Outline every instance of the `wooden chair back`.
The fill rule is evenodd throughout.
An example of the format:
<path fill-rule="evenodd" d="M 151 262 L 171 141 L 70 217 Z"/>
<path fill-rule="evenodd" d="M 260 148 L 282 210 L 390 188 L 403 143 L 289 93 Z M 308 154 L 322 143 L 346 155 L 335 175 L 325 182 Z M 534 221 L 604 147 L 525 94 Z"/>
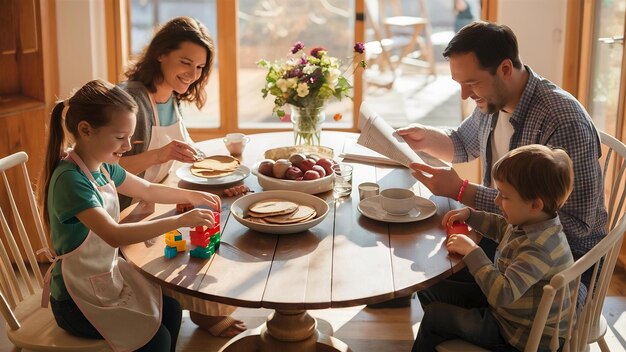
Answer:
<path fill-rule="evenodd" d="M 35 351 L 111 351 L 104 340 L 80 338 L 71 335 L 58 326 L 50 308 L 41 308 L 43 278 L 29 237 L 37 237 L 42 248 L 47 248 L 48 244 L 26 166 L 28 155 L 24 152 L 19 152 L 0 159 L 0 175 L 9 201 L 0 203 L 0 221 L 2 229 L 0 239 L 0 311 L 7 324 L 6 334 L 19 351 L 22 348 Z M 28 204 L 17 204 L 14 192 L 16 182 L 23 182 L 27 192 Z M 25 225 L 29 222 L 34 222 L 36 233 L 27 233 Z"/>

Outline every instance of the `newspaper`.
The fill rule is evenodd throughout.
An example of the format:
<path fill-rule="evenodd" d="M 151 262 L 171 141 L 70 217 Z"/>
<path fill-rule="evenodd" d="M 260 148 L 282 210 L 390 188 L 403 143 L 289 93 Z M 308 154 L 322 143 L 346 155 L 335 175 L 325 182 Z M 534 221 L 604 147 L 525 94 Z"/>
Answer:
<path fill-rule="evenodd" d="M 367 103 L 363 102 L 361 105 L 358 124 L 361 133 L 357 141 L 357 143 L 378 153 L 406 167 L 413 163 L 417 163 L 428 164 L 432 166 L 446 166 L 448 164 L 425 153 L 416 153 L 392 127 L 379 115 L 371 109 Z"/>

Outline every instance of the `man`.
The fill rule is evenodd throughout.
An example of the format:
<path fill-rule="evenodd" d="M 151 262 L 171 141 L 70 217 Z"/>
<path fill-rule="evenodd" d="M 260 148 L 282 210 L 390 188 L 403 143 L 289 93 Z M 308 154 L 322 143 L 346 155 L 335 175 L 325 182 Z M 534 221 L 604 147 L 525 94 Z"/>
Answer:
<path fill-rule="evenodd" d="M 437 195 L 449 197 L 475 209 L 491 212 L 500 212 L 494 203 L 497 192 L 492 186 L 490 171 L 493 163 L 510 150 L 533 143 L 563 148 L 569 154 L 574 166 L 574 190 L 566 203 L 558 213 L 575 259 L 581 257 L 606 235 L 607 213 L 604 206 L 603 185 L 598 159 L 601 155 L 601 146 L 598 134 L 588 114 L 579 102 L 567 92 L 535 73 L 520 61 L 516 37 L 509 27 L 485 22 L 475 22 L 466 26 L 454 36 L 442 54 L 448 59 L 453 79 L 461 85 L 461 95 L 463 99 L 471 98 L 476 102 L 477 108 L 458 128 L 443 130 L 416 124 L 397 130 L 412 148 L 455 163 L 465 162 L 481 157 L 483 179 L 482 186 L 462 180 L 452 168 L 436 168 L 416 163 L 411 165 L 415 177 Z M 493 242 L 484 239 L 479 243 L 492 258 L 496 247 Z M 426 291 L 418 294 L 423 305 L 427 305 L 431 298 Z"/>

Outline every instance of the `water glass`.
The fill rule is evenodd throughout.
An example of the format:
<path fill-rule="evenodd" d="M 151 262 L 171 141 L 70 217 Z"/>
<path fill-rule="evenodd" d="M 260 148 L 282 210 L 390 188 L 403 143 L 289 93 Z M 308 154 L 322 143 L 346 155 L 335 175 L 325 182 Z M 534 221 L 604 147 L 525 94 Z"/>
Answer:
<path fill-rule="evenodd" d="M 359 196 L 361 201 L 367 198 L 378 195 L 380 187 L 377 183 L 369 182 L 365 182 L 358 185 Z"/>
<path fill-rule="evenodd" d="M 352 176 L 353 168 L 351 165 L 340 163 L 336 163 L 338 164 L 334 164 L 332 168 L 334 173 L 333 186 L 333 194 L 335 198 L 347 196 L 351 195 L 352 187 Z"/>

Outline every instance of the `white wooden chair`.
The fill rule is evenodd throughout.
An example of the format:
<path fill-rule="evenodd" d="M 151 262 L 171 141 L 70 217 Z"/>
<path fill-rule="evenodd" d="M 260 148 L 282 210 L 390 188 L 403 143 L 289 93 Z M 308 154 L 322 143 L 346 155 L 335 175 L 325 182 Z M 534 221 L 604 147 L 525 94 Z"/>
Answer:
<path fill-rule="evenodd" d="M 37 351 L 105 351 L 110 349 L 104 340 L 86 339 L 75 337 L 58 327 L 53 316 L 50 308 L 41 308 L 41 302 L 43 279 L 29 236 L 36 237 L 42 247 L 48 247 L 41 220 L 26 166 L 28 155 L 24 152 L 19 152 L 0 159 L 0 171 L 4 186 L 4 191 L 0 187 L 0 192 L 5 192 L 7 196 L 0 204 L 0 220 L 2 228 L 0 242 L 0 310 L 6 322 L 6 329 L 9 340 L 15 345 L 17 350 L 25 349 Z M 17 204 L 10 187 L 20 182 L 24 182 L 29 204 Z M 15 236 L 9 224 L 11 213 L 18 236 Z M 27 233 L 25 224 L 35 226 L 36 233 Z M 25 258 L 29 266 L 27 268 Z"/>
<path fill-rule="evenodd" d="M 582 312 L 578 315 L 576 324 L 570 326 L 570 334 L 566 337 L 560 336 L 566 340 L 564 351 L 579 351 L 588 350 L 590 344 L 597 342 L 602 352 L 610 352 L 609 348 L 604 339 L 608 326 L 606 320 L 602 315 L 602 309 L 613 271 L 617 261 L 626 228 L 626 210 L 624 206 L 626 195 L 625 189 L 626 185 L 626 145 L 608 134 L 600 131 L 599 135 L 603 148 L 602 176 L 605 183 L 605 198 L 609 219 L 607 226 L 609 233 L 605 238 L 571 267 L 557 275 L 551 280 L 550 284 L 545 286 L 540 308 L 536 314 L 530 338 L 524 351 L 535 351 L 544 328 L 549 308 L 562 287 L 574 280 L 579 284 L 581 274 L 593 266 L 594 271 L 587 297 Z M 449 340 L 437 346 L 437 351 L 442 352 L 462 351 L 475 352 L 486 350 L 461 340 Z M 554 351 L 558 349 L 558 338 L 552 341 Z M 559 301 L 570 298 L 558 296 Z"/>

